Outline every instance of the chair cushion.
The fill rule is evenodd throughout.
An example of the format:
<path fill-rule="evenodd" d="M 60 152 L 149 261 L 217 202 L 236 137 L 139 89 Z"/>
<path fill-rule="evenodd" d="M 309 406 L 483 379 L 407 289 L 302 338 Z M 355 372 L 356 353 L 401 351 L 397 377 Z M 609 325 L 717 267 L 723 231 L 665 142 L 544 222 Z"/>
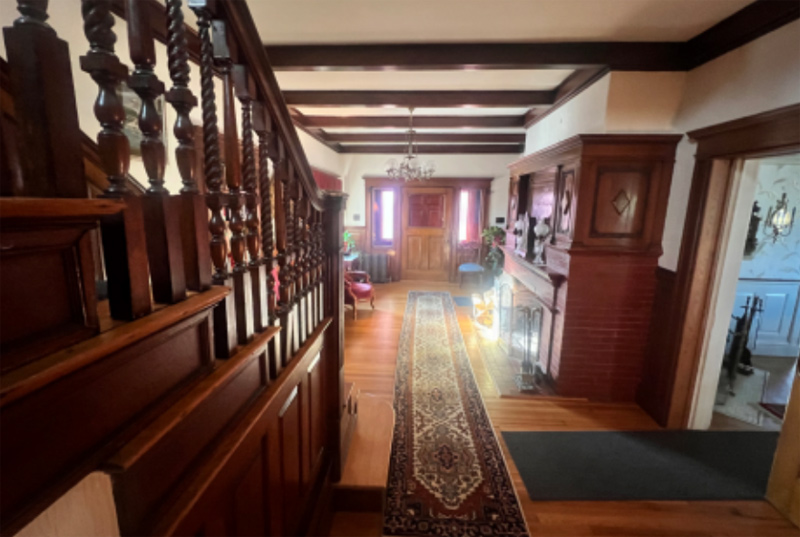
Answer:
<path fill-rule="evenodd" d="M 458 269 L 459 272 L 468 272 L 473 273 L 484 272 L 484 267 L 478 264 L 474 263 L 464 263 L 459 266 Z"/>
<path fill-rule="evenodd" d="M 351 291 L 357 298 L 361 299 L 365 299 L 371 297 L 373 290 L 372 285 L 365 283 L 352 282 L 350 286 Z"/>

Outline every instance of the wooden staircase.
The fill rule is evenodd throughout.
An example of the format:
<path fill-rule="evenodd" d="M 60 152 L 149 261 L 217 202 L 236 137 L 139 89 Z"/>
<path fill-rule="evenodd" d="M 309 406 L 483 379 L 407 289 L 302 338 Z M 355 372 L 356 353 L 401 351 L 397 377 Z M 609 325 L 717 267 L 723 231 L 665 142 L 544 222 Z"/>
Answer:
<path fill-rule="evenodd" d="M 101 471 L 110 476 L 121 535 L 299 535 L 312 528 L 322 492 L 338 479 L 357 424 L 358 390 L 343 383 L 342 242 L 344 197 L 318 189 L 245 1 L 191 0 L 200 32 L 184 24 L 182 0 L 82 0 L 73 21 L 84 28 L 87 42 L 66 44 L 48 24 L 47 1 L 18 0 L 19 18 L 4 33 L 8 59 L 0 71 L 0 303 L 3 329 L 0 333 L 0 534 L 14 535 L 90 474 Z M 72 46 L 88 47 L 80 65 L 98 85 L 94 110 L 102 127 L 95 144 L 79 130 L 68 52 Z M 129 177 L 130 146 L 124 133 L 118 87 L 123 80 L 141 99 L 139 123 L 148 189 L 143 190 Z M 163 121 L 154 103 L 162 94 L 174 110 L 175 159 L 182 183 L 181 193 L 171 194 L 165 189 Z M 115 15 L 126 25 L 132 70 L 115 54 Z M 167 46 L 171 89 L 154 72 L 156 41 Z M 198 103 L 202 109 L 202 136 L 195 137 L 189 113 Z M 200 66 L 200 91 L 191 91 L 189 61 Z M 215 88 L 220 81 L 223 89 L 220 116 L 225 135 L 220 141 Z"/>

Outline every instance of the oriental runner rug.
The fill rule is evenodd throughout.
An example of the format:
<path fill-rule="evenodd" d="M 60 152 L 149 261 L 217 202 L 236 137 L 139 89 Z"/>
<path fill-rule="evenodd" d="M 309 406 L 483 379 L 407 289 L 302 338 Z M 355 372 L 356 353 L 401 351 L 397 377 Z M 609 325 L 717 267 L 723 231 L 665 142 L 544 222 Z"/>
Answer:
<path fill-rule="evenodd" d="M 395 535 L 473 537 L 492 536 L 527 537 L 526 526 L 516 495 L 474 377 L 449 293 L 411 291 L 409 295 L 402 328 L 397 363 L 394 407 L 396 415 L 384 521 L 384 535 Z"/>

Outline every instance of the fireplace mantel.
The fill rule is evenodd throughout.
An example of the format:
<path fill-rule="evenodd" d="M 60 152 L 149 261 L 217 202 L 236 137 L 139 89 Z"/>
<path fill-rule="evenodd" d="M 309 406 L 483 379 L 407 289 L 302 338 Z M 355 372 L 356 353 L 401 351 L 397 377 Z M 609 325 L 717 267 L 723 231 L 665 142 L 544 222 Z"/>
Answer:
<path fill-rule="evenodd" d="M 504 276 L 512 282 L 513 306 L 524 306 L 531 296 L 543 305 L 540 354 L 546 375 L 552 379 L 557 395 L 614 401 L 633 401 L 644 364 L 655 295 L 657 262 L 660 251 L 678 135 L 581 135 L 526 157 L 511 165 L 507 238 L 510 246 L 502 248 L 505 254 Z M 529 226 L 544 220 L 551 230 L 544 243 L 545 265 L 535 265 L 515 254 L 510 244 L 520 238 L 513 233 L 518 221 Z"/>
<path fill-rule="evenodd" d="M 506 246 L 500 246 L 505 255 L 503 270 L 522 284 L 552 313 L 556 313 L 558 309 L 557 304 L 558 290 L 567 279 L 564 275 L 551 271 L 545 266 L 533 264 L 514 253 L 513 248 Z"/>

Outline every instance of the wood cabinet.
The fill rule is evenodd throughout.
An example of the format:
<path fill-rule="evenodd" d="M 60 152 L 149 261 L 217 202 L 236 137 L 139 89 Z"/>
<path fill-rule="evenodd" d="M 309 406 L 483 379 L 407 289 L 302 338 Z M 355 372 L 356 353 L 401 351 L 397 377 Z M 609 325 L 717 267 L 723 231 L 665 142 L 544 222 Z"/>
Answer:
<path fill-rule="evenodd" d="M 657 261 L 662 251 L 661 243 L 678 135 L 579 135 L 536 153 L 524 157 L 510 166 L 509 232 L 519 215 L 548 220 L 552 232 L 545 239 L 545 264 L 537 267 L 541 273 L 557 274 L 566 279 L 558 290 L 558 299 L 547 315 L 548 334 L 543 334 L 544 340 L 550 340 L 547 373 L 557 392 L 562 395 L 603 400 L 633 400 L 641 376 L 656 284 Z M 511 259 L 506 261 L 507 272 L 529 288 L 531 279 L 519 276 L 528 264 Z"/>

